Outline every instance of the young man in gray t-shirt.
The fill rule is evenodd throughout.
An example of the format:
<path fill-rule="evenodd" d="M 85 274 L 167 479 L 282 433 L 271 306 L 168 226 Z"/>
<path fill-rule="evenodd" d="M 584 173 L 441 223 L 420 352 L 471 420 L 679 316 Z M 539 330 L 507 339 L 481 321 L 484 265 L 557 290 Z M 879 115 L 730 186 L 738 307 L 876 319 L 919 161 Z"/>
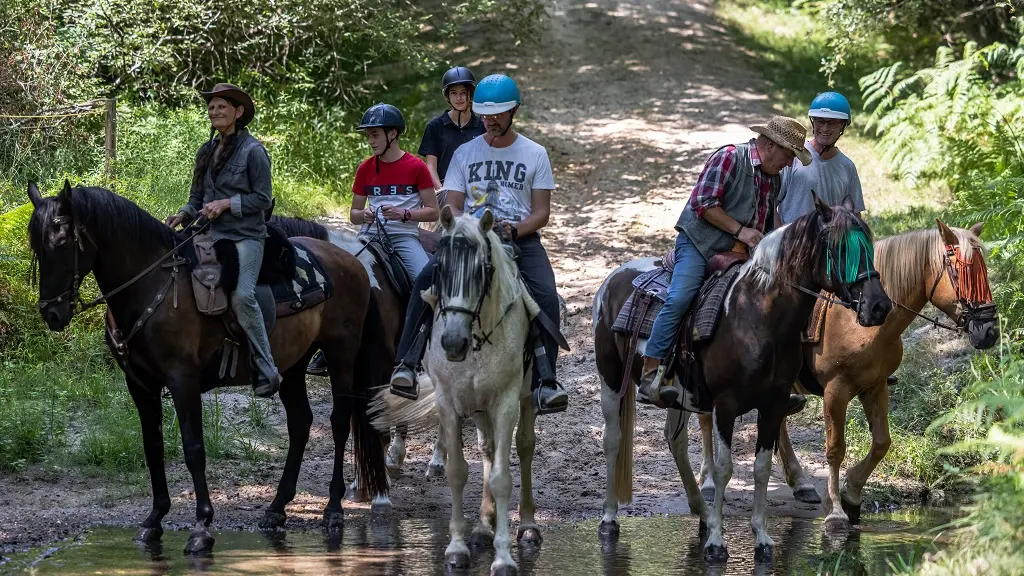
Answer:
<path fill-rule="evenodd" d="M 858 214 L 864 210 L 863 196 L 858 173 L 853 161 L 836 147 L 836 143 L 850 123 L 850 106 L 845 97 L 835 92 L 827 92 L 818 95 L 812 103 L 808 114 L 812 125 L 812 139 L 804 144 L 812 155 L 812 163 L 807 166 L 797 163 L 784 169 L 782 175 L 779 213 L 783 222 L 788 223 L 813 210 L 812 191 L 829 205 L 840 205 L 846 196 L 850 197 Z"/>

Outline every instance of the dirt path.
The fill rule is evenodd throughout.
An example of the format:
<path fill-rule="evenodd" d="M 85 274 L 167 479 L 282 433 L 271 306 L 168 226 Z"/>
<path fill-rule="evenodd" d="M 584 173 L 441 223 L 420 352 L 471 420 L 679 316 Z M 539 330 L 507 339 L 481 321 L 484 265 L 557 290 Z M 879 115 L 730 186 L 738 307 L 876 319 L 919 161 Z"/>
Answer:
<path fill-rule="evenodd" d="M 558 184 L 553 221 L 544 236 L 568 310 L 566 333 L 573 351 L 559 359 L 560 379 L 570 392 L 571 406 L 566 414 L 539 418 L 535 482 L 539 521 L 546 523 L 583 520 L 601 514 L 604 480 L 599 392 L 591 335 L 591 300 L 601 281 L 617 265 L 632 258 L 663 253 L 674 240 L 672 226 L 707 154 L 719 145 L 749 138 L 747 126 L 772 114 L 765 81 L 714 18 L 710 0 L 692 0 L 567 2 L 559 0 L 551 12 L 551 24 L 543 42 L 524 55 L 473 64 L 479 70 L 507 69 L 525 90 L 522 131 L 548 147 Z M 113 486 L 78 476 L 74 470 L 35 470 L 0 484 L 0 549 L 39 543 L 95 523 L 135 525 L 149 512 L 149 482 Z M 622 514 L 637 515 L 687 512 L 683 490 L 662 435 L 664 412 L 641 406 L 637 426 L 635 501 Z M 253 527 L 274 492 L 284 458 L 273 456 L 266 465 L 213 460 L 208 466 L 217 512 L 215 529 Z M 325 501 L 333 451 L 328 425 L 329 396 L 315 385 L 320 394 L 313 434 L 300 477 L 299 495 L 289 510 L 291 528 L 315 528 Z M 449 497 L 443 480 L 423 477 L 433 437 L 410 437 L 406 473 L 393 487 L 394 514 L 415 517 L 447 516 Z M 730 513 L 750 513 L 752 489 L 752 421 L 748 416 L 737 432 L 734 475 L 727 498 Z M 167 466 L 174 504 L 168 519 L 172 526 L 189 525 L 194 512 L 190 479 L 180 460 Z M 820 425 L 794 428 L 793 437 L 820 489 L 825 477 Z M 817 515 L 817 508 L 796 504 L 776 470 L 769 489 L 770 515 Z M 479 504 L 480 460 L 471 453 L 468 509 Z M 246 395 L 222 392 L 221 403 L 249 405 Z M 284 439 L 283 416 L 275 402 L 271 417 Z M 352 515 L 367 511 L 365 505 L 348 508 Z M 697 445 L 691 441 L 694 463 L 699 462 Z M 475 444 L 467 428 L 467 445 Z"/>

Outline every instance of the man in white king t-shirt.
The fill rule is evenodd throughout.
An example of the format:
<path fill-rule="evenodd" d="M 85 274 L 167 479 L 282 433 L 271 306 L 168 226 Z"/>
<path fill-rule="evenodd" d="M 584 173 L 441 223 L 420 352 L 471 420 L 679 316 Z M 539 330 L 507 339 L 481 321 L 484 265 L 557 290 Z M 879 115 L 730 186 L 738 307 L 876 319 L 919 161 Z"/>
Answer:
<path fill-rule="evenodd" d="M 466 212 L 480 218 L 486 208 L 494 215 L 499 234 L 507 242 L 514 242 L 520 251 L 519 268 L 525 282 L 555 332 L 559 323 L 559 306 L 553 270 L 538 233 L 549 222 L 551 194 L 555 187 L 547 149 L 513 130 L 512 122 L 521 102 L 520 92 L 515 82 L 506 75 L 494 74 L 477 83 L 473 98 L 473 111 L 482 117 L 486 132 L 458 147 L 453 156 L 444 181 L 448 205 L 456 216 Z M 561 412 L 567 408 L 568 396 L 555 379 L 555 363 L 559 345 L 554 336 L 535 318 L 528 341 L 534 353 L 533 403 L 536 414 Z M 416 398 L 415 371 L 423 357 L 431 315 L 420 298 L 412 298 L 398 352 L 397 365 L 391 381 L 391 392 L 407 398 Z M 414 293 L 429 287 L 433 278 L 434 266 L 427 266 L 417 279 Z"/>
<path fill-rule="evenodd" d="M 784 223 L 789 223 L 814 209 L 811 191 L 831 206 L 841 204 L 845 197 L 849 196 L 858 214 L 865 209 L 859 176 L 853 161 L 836 147 L 836 143 L 850 123 L 851 107 L 846 98 L 837 92 L 825 92 L 818 95 L 812 102 L 808 113 L 812 129 L 813 139 L 804 144 L 812 156 L 811 164 L 804 166 L 797 162 L 783 170 L 780 197 L 779 213 Z"/>

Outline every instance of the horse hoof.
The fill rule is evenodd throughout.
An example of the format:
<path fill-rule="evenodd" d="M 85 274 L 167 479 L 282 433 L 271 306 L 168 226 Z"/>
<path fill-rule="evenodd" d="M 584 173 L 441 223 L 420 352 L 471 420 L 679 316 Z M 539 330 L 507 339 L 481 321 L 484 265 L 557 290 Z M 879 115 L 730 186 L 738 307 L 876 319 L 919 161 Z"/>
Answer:
<path fill-rule="evenodd" d="M 205 529 L 198 529 L 191 532 L 186 546 L 184 552 L 190 555 L 206 553 L 212 551 L 216 539 Z"/>
<path fill-rule="evenodd" d="M 150 543 L 159 541 L 162 537 L 163 533 L 163 529 L 160 527 L 141 527 L 134 539 L 136 542 L 143 543 Z"/>
<path fill-rule="evenodd" d="M 384 515 L 389 514 L 392 510 L 392 504 L 390 500 L 375 500 L 371 506 L 371 514 L 378 515 Z"/>
<path fill-rule="evenodd" d="M 349 488 L 346 492 L 345 499 L 351 502 L 356 503 L 363 503 L 368 501 L 369 497 L 361 490 Z"/>
<path fill-rule="evenodd" d="M 470 564 L 470 558 L 469 554 L 463 553 L 455 553 L 446 555 L 446 567 L 450 570 L 464 570 L 469 568 Z"/>
<path fill-rule="evenodd" d="M 257 526 L 262 530 L 277 530 L 284 527 L 286 520 L 286 514 L 270 510 L 266 510 L 263 517 Z"/>
<path fill-rule="evenodd" d="M 474 530 L 470 535 L 468 542 L 470 548 L 481 550 L 490 548 L 493 542 L 493 535 L 487 532 Z"/>
<path fill-rule="evenodd" d="M 773 555 L 773 547 L 768 544 L 762 544 L 755 546 L 754 555 L 755 561 L 759 563 L 768 563 L 772 561 Z"/>
<path fill-rule="evenodd" d="M 537 547 L 541 545 L 543 541 L 543 538 L 538 527 L 519 527 L 517 535 L 517 539 L 521 545 L 532 546 Z"/>
<path fill-rule="evenodd" d="M 442 464 L 429 464 L 426 473 L 426 477 L 437 477 L 441 478 L 445 477 L 445 466 Z"/>
<path fill-rule="evenodd" d="M 840 503 L 843 510 L 847 515 L 849 520 L 849 524 L 854 525 L 860 525 L 861 506 L 858 504 L 852 504 L 844 497 L 846 496 L 841 494 Z"/>
<path fill-rule="evenodd" d="M 716 545 L 707 545 L 704 549 L 705 560 L 709 563 L 722 563 L 726 562 L 729 556 L 726 546 Z"/>
<path fill-rule="evenodd" d="M 826 517 L 824 524 L 825 533 L 832 534 L 848 532 L 850 525 L 848 518 L 838 515 L 833 514 Z"/>
<path fill-rule="evenodd" d="M 518 572 L 515 565 L 503 565 L 498 567 L 492 567 L 491 572 L 491 576 L 516 576 Z"/>
<path fill-rule="evenodd" d="M 598 532 L 599 536 L 602 540 L 618 540 L 620 533 L 620 526 L 618 522 L 613 520 L 614 521 L 602 521 L 599 526 Z"/>
<path fill-rule="evenodd" d="M 705 487 L 701 489 L 701 495 L 707 503 L 713 503 L 715 498 L 715 493 L 716 491 L 714 487 Z"/>
<path fill-rule="evenodd" d="M 344 514 L 342 510 L 325 510 L 323 516 L 323 527 L 329 531 L 341 530 L 344 525 Z"/>
<path fill-rule="evenodd" d="M 812 487 L 797 488 L 793 493 L 795 500 L 802 503 L 809 504 L 821 504 L 821 499 L 816 490 Z"/>

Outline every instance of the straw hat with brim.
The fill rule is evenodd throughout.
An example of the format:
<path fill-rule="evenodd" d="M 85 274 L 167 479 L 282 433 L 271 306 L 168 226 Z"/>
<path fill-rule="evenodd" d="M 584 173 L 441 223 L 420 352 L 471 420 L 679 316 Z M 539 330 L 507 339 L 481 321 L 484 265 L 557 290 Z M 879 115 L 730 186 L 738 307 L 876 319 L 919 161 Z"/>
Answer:
<path fill-rule="evenodd" d="M 226 83 L 217 83 L 211 92 L 199 92 L 208 105 L 212 98 L 217 97 L 227 98 L 239 105 L 244 107 L 243 114 L 237 121 L 238 126 L 246 126 L 253 120 L 255 113 L 255 109 L 253 101 L 249 95 L 242 89 L 234 85 Z"/>
<path fill-rule="evenodd" d="M 810 165 L 812 159 L 810 152 L 806 149 L 804 144 L 807 134 L 805 127 L 798 121 L 792 118 L 778 115 L 771 118 L 767 125 L 755 125 L 750 127 L 751 130 L 765 136 L 777 144 L 794 152 L 796 156 L 804 166 Z"/>

